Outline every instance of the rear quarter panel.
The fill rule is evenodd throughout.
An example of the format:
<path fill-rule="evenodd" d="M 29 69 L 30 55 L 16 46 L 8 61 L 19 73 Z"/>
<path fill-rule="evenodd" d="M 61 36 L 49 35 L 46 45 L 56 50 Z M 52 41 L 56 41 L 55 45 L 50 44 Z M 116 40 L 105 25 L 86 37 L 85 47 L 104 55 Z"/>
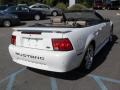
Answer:
<path fill-rule="evenodd" d="M 73 46 L 77 53 L 78 54 L 81 52 L 85 53 L 86 49 L 92 40 L 95 40 L 97 46 L 97 43 L 100 43 L 96 40 L 100 39 L 97 37 L 98 36 L 94 34 L 98 31 L 98 30 L 101 26 L 102 28 L 102 24 L 97 24 L 99 25 L 89 26 L 91 27 L 79 28 L 75 28 L 71 31 L 73 32 L 68 33 L 63 35 L 64 38 L 68 37 L 71 41 Z"/>

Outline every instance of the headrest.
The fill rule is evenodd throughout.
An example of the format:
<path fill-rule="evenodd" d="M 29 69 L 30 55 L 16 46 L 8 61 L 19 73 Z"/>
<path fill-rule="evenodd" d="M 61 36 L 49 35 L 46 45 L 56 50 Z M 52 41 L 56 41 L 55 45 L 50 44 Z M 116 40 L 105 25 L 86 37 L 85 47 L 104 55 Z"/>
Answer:
<path fill-rule="evenodd" d="M 51 22 L 54 23 L 62 23 L 63 19 L 63 18 L 59 16 L 60 17 L 55 17 L 51 18 Z"/>

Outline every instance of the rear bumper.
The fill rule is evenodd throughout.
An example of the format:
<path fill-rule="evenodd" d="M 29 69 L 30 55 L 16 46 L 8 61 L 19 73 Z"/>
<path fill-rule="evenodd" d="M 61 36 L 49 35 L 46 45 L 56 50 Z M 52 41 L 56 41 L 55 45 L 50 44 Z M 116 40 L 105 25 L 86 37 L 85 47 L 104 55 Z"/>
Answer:
<path fill-rule="evenodd" d="M 82 57 L 81 59 L 82 55 L 79 55 L 79 58 L 74 50 L 72 51 L 66 52 L 50 51 L 41 50 L 33 49 L 25 48 L 21 47 L 17 47 L 13 45 L 10 45 L 9 47 L 9 51 L 12 58 L 14 62 L 15 62 L 22 65 L 34 68 L 50 71 L 59 72 L 66 72 L 78 67 L 79 66 L 82 59 Z"/>

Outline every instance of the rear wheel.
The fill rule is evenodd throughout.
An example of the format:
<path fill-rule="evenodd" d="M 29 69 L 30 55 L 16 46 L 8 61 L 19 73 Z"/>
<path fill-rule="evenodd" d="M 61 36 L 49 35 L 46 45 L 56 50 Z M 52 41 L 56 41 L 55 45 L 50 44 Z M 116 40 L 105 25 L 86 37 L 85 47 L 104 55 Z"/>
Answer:
<path fill-rule="evenodd" d="M 57 16 L 58 15 L 57 11 L 53 11 L 52 14 L 53 16 Z"/>
<path fill-rule="evenodd" d="M 9 20 L 4 20 L 3 22 L 3 26 L 8 27 L 12 26 L 11 25 L 11 21 Z"/>
<path fill-rule="evenodd" d="M 113 40 L 113 25 L 110 31 L 110 35 L 109 40 L 111 43 Z"/>
<path fill-rule="evenodd" d="M 94 56 L 94 45 L 92 44 L 90 44 L 87 49 L 85 54 L 81 67 L 82 65 L 82 69 L 83 68 L 86 70 L 90 70 L 93 64 Z"/>
<path fill-rule="evenodd" d="M 40 21 L 41 17 L 40 15 L 36 15 L 35 14 L 34 19 L 38 21 L 39 19 Z"/>

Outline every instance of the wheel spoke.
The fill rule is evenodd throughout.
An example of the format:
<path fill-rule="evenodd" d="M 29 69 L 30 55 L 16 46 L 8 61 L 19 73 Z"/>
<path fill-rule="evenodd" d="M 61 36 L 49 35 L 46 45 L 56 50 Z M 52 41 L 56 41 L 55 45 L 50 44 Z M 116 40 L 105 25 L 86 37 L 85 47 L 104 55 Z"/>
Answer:
<path fill-rule="evenodd" d="M 86 64 L 85 62 L 86 69 L 90 69 L 92 65 L 93 61 L 94 53 L 93 47 L 91 45 L 87 50 L 86 57 L 85 55 Z"/>

